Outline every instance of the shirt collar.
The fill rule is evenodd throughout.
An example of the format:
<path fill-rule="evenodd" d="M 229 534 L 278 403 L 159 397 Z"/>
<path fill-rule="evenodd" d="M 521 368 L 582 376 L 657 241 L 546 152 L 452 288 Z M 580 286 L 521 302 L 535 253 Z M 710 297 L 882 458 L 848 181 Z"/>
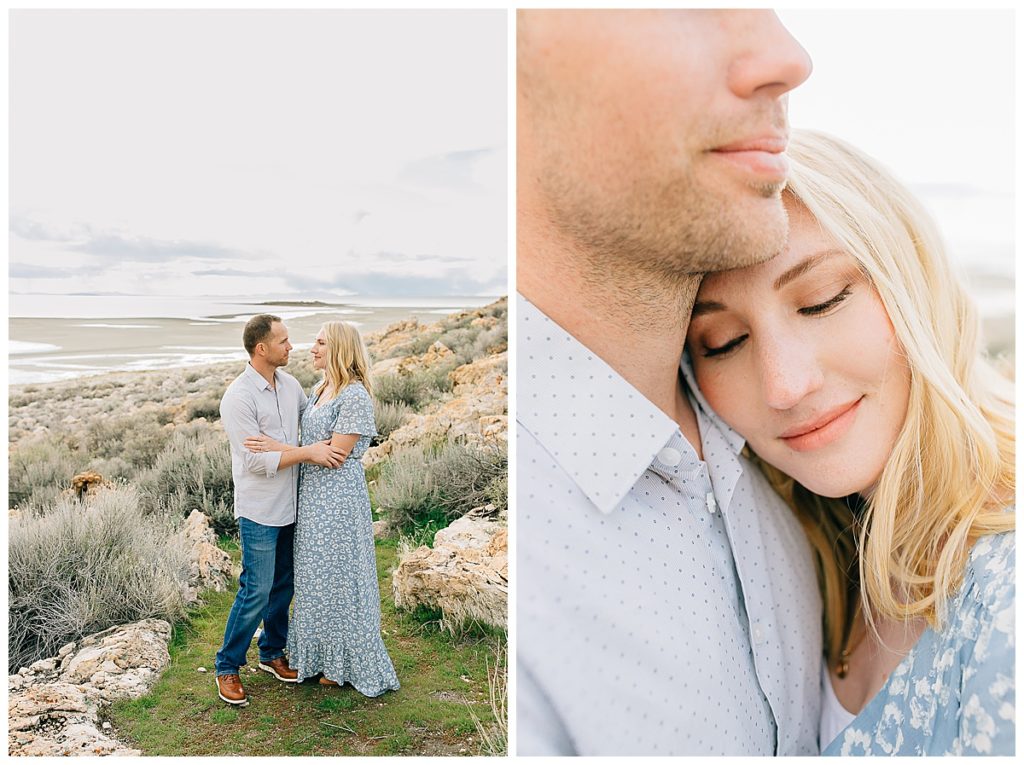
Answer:
<path fill-rule="evenodd" d="M 517 358 L 517 421 L 535 437 L 600 511 L 611 513 L 679 431 L 678 425 L 611 367 L 522 296 L 517 294 L 517 326 L 520 351 Z M 675 445 L 683 454 L 694 452 L 683 440 Z"/>
<path fill-rule="evenodd" d="M 252 384 L 259 390 L 274 390 L 273 386 L 252 366 L 248 361 L 246 365 L 245 373 Z M 275 385 L 278 381 L 278 370 L 275 369 Z"/>

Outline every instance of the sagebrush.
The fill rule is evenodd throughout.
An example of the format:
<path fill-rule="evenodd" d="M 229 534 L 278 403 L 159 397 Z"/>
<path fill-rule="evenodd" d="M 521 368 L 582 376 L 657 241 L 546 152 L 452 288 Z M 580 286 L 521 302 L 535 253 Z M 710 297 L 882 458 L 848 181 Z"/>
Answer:
<path fill-rule="evenodd" d="M 380 512 L 395 529 L 406 533 L 442 527 L 474 508 L 497 500 L 498 511 L 507 509 L 507 452 L 500 447 L 480 448 L 453 441 L 447 441 L 440 444 L 423 444 L 411 446 L 392 455 L 381 467 L 374 494 Z"/>
<path fill-rule="evenodd" d="M 175 621 L 185 614 L 184 594 L 189 570 L 187 545 L 165 518 L 144 512 L 137 492 L 129 486 L 101 491 L 85 505 L 65 496 L 48 514 L 37 516 L 22 515 L 9 521 L 9 642 L 8 661 L 10 673 L 39 659 L 55 655 L 62 645 L 109 627 L 151 617 Z"/>

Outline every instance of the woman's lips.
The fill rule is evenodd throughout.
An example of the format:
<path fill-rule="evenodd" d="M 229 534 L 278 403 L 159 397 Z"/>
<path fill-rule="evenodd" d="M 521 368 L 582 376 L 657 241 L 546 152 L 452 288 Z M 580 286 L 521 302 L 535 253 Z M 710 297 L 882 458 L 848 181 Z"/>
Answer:
<path fill-rule="evenodd" d="M 855 421 L 860 404 L 863 400 L 863 396 L 850 404 L 845 404 L 834 409 L 812 422 L 799 425 L 789 429 L 779 436 L 782 442 L 795 451 L 801 452 L 819 449 L 836 441 L 846 433 Z"/>

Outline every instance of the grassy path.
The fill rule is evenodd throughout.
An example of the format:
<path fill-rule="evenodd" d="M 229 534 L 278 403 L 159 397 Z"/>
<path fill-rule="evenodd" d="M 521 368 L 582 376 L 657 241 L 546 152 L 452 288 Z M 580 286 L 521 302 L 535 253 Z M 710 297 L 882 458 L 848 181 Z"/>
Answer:
<path fill-rule="evenodd" d="M 235 591 L 208 594 L 204 607 L 193 614 L 189 622 L 176 626 L 170 646 L 171 664 L 148 696 L 112 705 L 107 715 L 118 738 L 150 755 L 486 755 L 473 715 L 487 728 L 496 722 L 489 703 L 487 669 L 504 643 L 504 634 L 477 631 L 457 637 L 441 632 L 431 614 L 397 614 L 390 596 L 390 572 L 398 561 L 394 541 L 377 542 L 378 574 L 381 583 L 384 639 L 403 687 L 370 700 L 350 687 L 324 688 L 314 678 L 298 685 L 281 683 L 265 672 L 255 671 L 256 645 L 249 650 L 249 665 L 242 669 L 242 678 L 251 702 L 247 708 L 231 708 L 216 697 L 213 664 Z M 238 560 L 237 547 L 231 553 Z"/>

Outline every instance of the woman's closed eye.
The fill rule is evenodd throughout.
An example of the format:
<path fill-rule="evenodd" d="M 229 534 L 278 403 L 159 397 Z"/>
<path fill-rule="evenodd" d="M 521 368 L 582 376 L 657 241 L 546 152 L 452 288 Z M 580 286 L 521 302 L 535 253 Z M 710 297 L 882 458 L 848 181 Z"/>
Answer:
<path fill-rule="evenodd" d="M 823 302 L 797 309 L 797 313 L 804 316 L 819 317 L 827 315 L 852 295 L 851 284 L 847 284 L 834 296 Z M 749 333 L 744 333 L 733 338 L 723 344 L 714 347 L 704 344 L 702 354 L 703 358 L 723 357 L 740 347 L 749 337 Z"/>
<path fill-rule="evenodd" d="M 851 295 L 851 284 L 847 284 L 841 291 L 831 298 L 821 303 L 805 307 L 798 309 L 798 313 L 808 316 L 815 316 L 824 314 L 839 305 Z"/>
<path fill-rule="evenodd" d="M 749 334 L 743 334 L 718 347 L 709 347 L 705 345 L 702 355 L 706 358 L 724 355 L 739 347 L 747 338 Z"/>

